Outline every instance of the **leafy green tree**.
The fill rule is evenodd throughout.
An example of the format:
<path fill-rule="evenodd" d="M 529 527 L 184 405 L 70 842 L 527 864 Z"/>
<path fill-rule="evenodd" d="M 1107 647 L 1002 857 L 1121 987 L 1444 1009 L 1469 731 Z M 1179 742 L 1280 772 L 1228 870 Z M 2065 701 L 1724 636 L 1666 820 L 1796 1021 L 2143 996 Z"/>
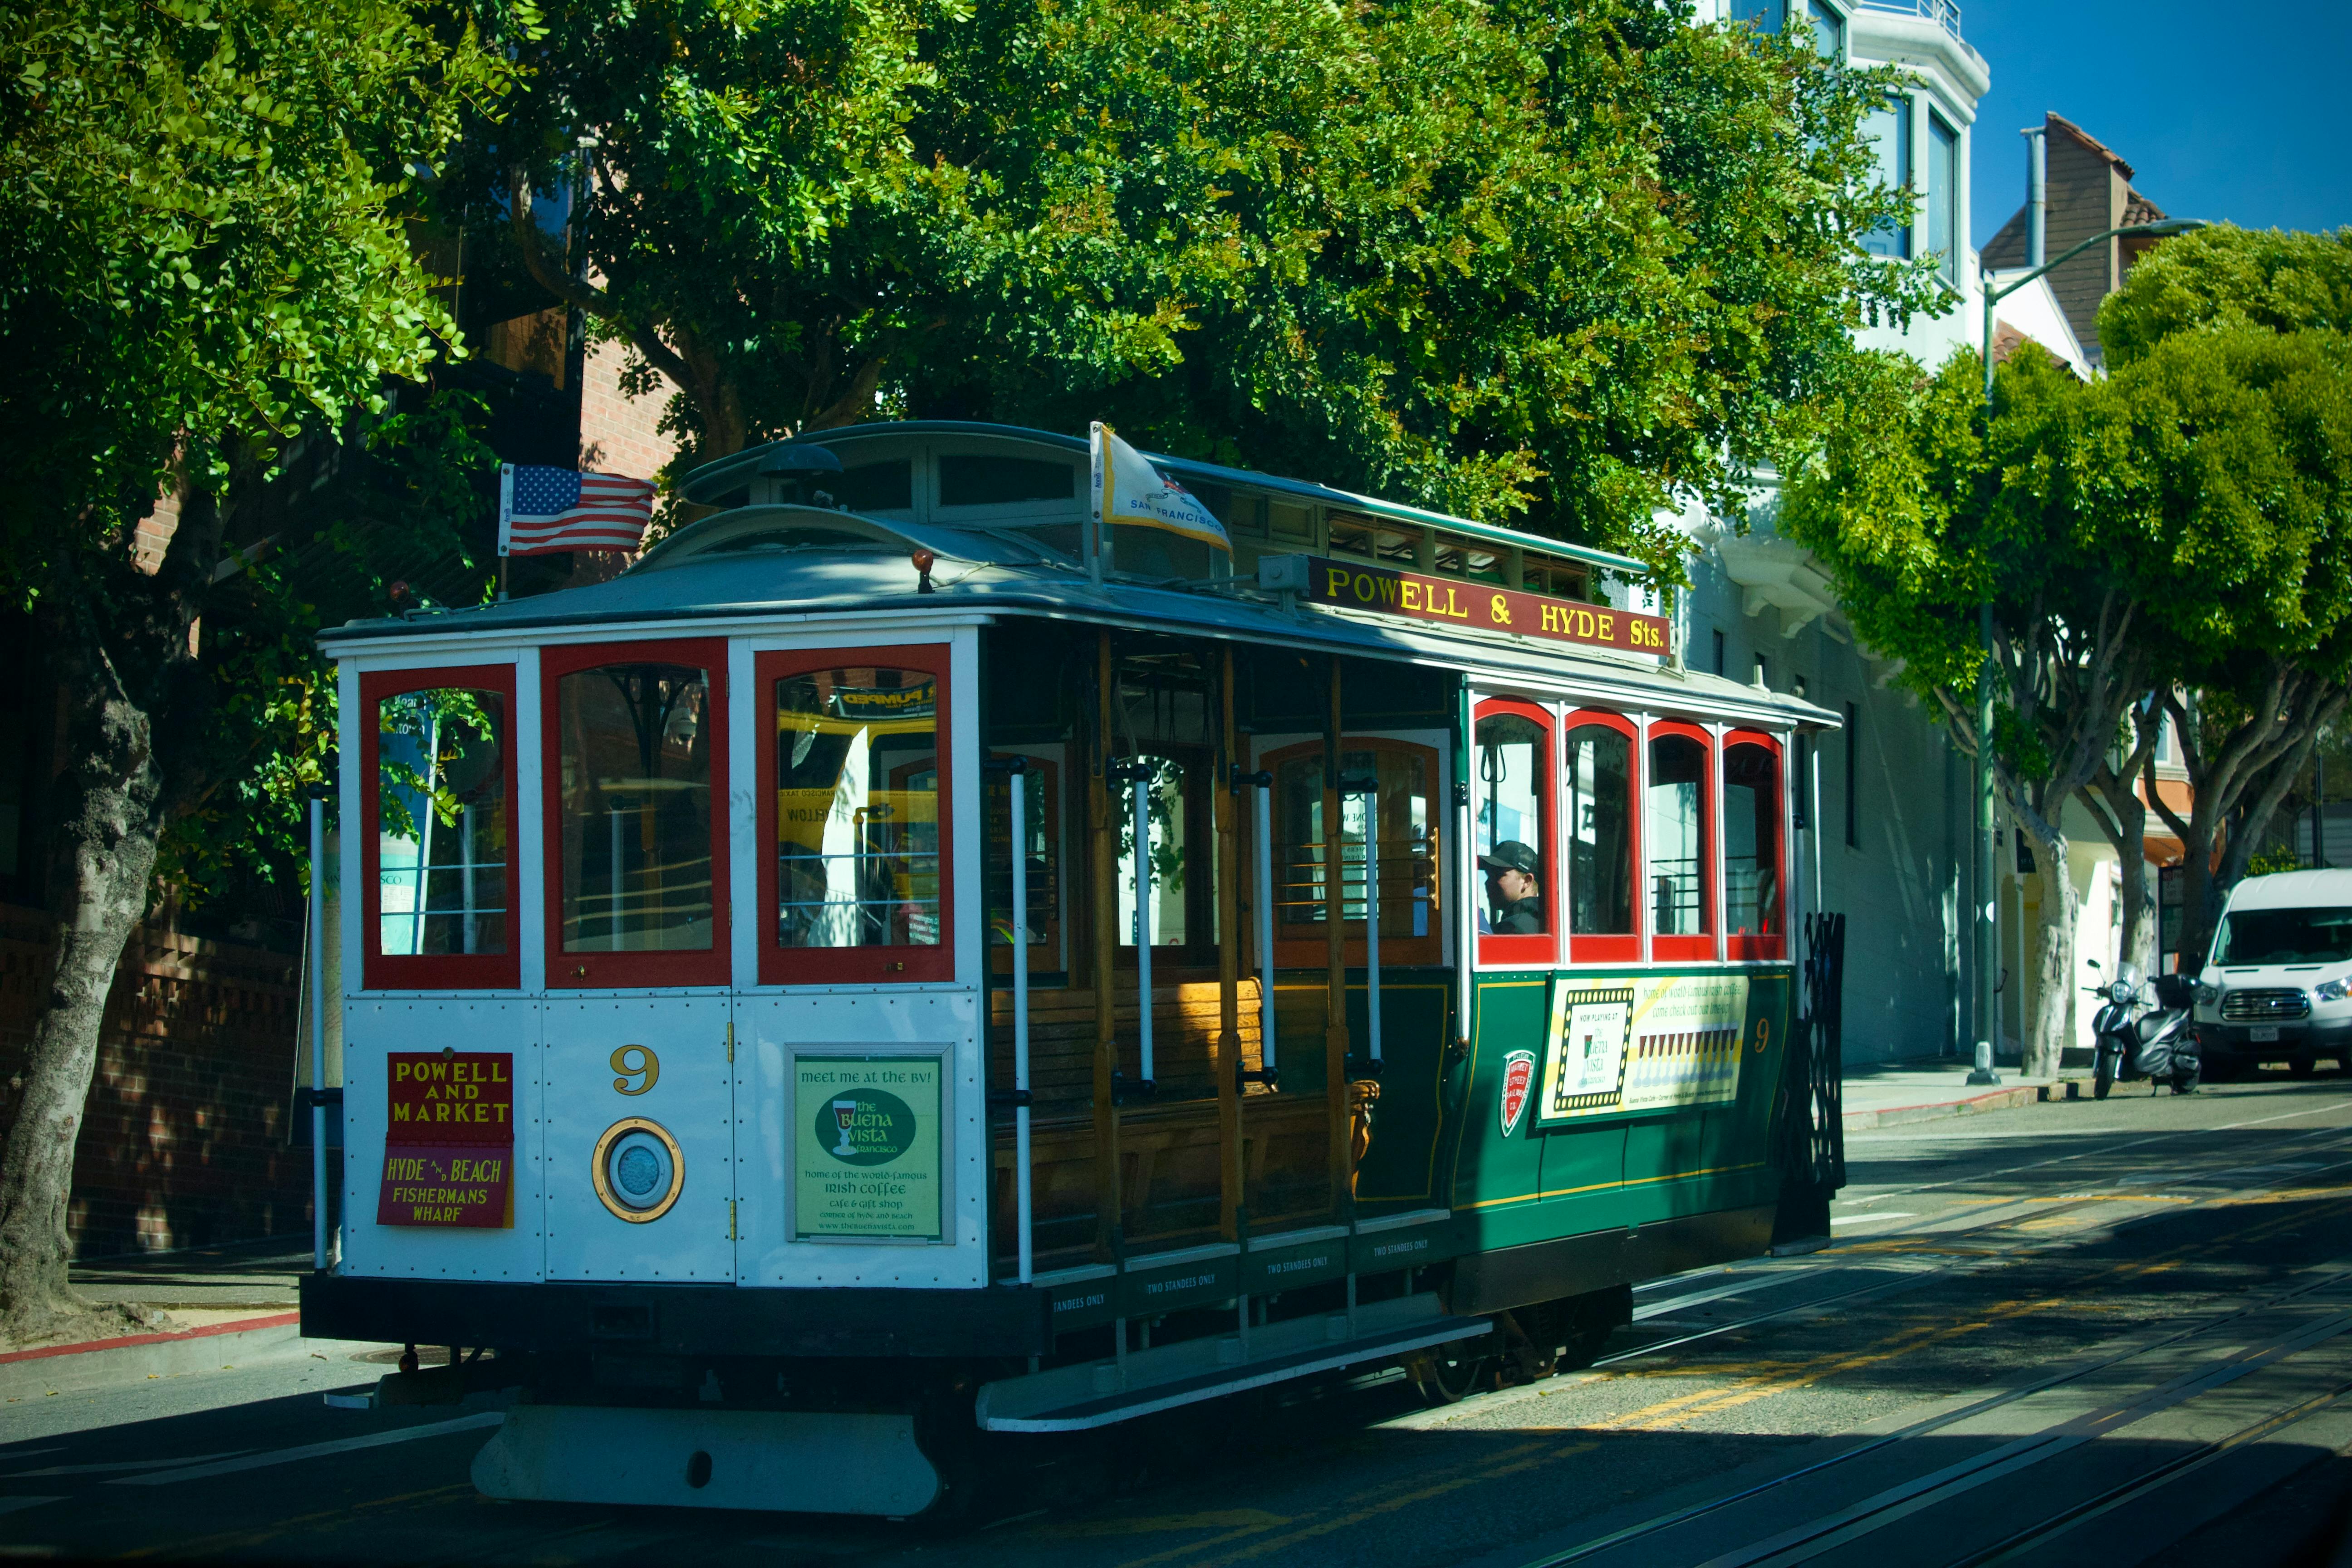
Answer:
<path fill-rule="evenodd" d="M 507 124 L 467 140 L 468 174 L 446 190 L 504 189 L 502 228 L 532 277 L 638 353 L 637 385 L 667 378 L 688 465 L 760 439 L 888 414 L 1014 419 L 1069 428 L 1098 416 L 1160 449 L 1315 476 L 1562 535 L 1645 548 L 1674 573 L 1680 542 L 1654 528 L 1654 512 L 1702 494 L 1728 505 L 1753 466 L 1780 454 L 1850 361 L 1853 326 L 1931 304 L 1927 272 L 1869 261 L 1853 243 L 1906 199 L 1873 185 L 1858 125 L 1885 81 L 1824 65 L 1799 41 L 1690 23 L 1689 6 L 1604 0 L 1570 9 L 1449 0 L 1352 9 L 1296 0 L 973 0 L 969 10 L 909 3 L 845 11 L 807 0 L 630 5 L 586 0 L 551 9 Z M 570 201 L 568 241 L 559 247 L 530 221 L 530 191 Z"/>
<path fill-rule="evenodd" d="M 2129 412 L 2134 464 L 2116 473 L 2114 504 L 2183 544 L 2175 564 L 2202 589 L 2152 616 L 2159 691 L 2192 792 L 2185 812 L 2157 791 L 2152 760 L 2141 763 L 2148 799 L 2185 847 L 2182 952 L 2193 964 L 2210 946 L 2224 890 L 2241 878 L 2325 727 L 2345 711 L 2352 655 L 2352 230 L 2303 235 L 2220 226 L 2169 242 L 2137 266 L 2100 312 L 2116 404 Z"/>
<path fill-rule="evenodd" d="M 1780 526 L 1831 567 L 1845 606 L 1867 643 L 1906 663 L 1902 679 L 1952 725 L 1957 744 L 1975 754 L 1979 605 L 1993 606 L 1996 729 L 1989 740 L 1998 787 L 2045 871 L 2038 991 L 2027 1040 L 2028 1071 L 2049 1072 L 2069 1034 L 2077 904 L 2063 806 L 2082 798 L 2127 860 L 2126 917 L 2147 912 L 2133 779 L 2148 776 L 2159 708 L 2181 733 L 2199 799 L 2188 820 L 2158 796 L 2155 806 L 2189 843 L 2190 876 L 2199 878 L 2225 823 L 2241 869 L 2322 722 L 2341 710 L 2352 558 L 2352 344 L 2333 329 L 2275 330 L 2247 312 L 2189 313 L 2178 303 L 2213 287 L 2203 258 L 2274 247 L 2275 239 L 2221 233 L 2173 243 L 2135 269 L 2133 288 L 2109 304 L 2124 328 L 2105 380 L 2085 385 L 2031 346 L 2000 368 L 1990 411 L 1981 404 L 1981 363 L 1963 353 L 1930 378 L 1902 359 L 1885 360 L 1832 409 L 1822 447 L 1794 471 Z M 2326 297 L 2326 289 L 2288 283 L 2267 297 Z M 2147 942 L 2136 924 L 2126 952 L 2145 954 Z"/>
<path fill-rule="evenodd" d="M 451 331 L 404 232 L 410 171 L 441 153 L 467 105 L 488 101 L 508 67 L 457 24 L 433 25 L 394 0 L 34 0 L 0 15 L 0 416 L 11 431 L 11 461 L 0 470 L 0 604 L 37 618 L 48 674 L 64 696 L 65 762 L 52 833 L 58 951 L 0 1162 L 0 1326 L 23 1334 L 68 1327 L 81 1310 L 67 1289 L 66 1197 L 106 998 L 130 931 L 145 911 L 160 847 L 173 826 L 222 806 L 223 738 L 282 721 L 289 677 L 301 682 L 261 606 L 281 596 L 279 569 L 242 550 L 251 507 L 290 441 L 306 432 L 332 442 L 381 405 L 385 377 L 418 375 Z M 137 525 L 168 491 L 178 522 L 159 559 L 141 560 Z"/>
<path fill-rule="evenodd" d="M 1780 528 L 1831 567 L 1844 610 L 1872 648 L 1904 662 L 1899 679 L 1925 700 L 1969 755 L 1989 746 L 1997 787 L 2016 822 L 2033 842 L 2044 881 L 2035 1007 L 2026 1025 L 2025 1070 L 2049 1074 L 2069 1033 L 2078 906 L 2063 807 L 2100 772 L 2132 703 L 2148 690 L 2149 653 L 2136 628 L 2148 613 L 2145 552 L 2082 480 L 2113 453 L 2116 433 L 2102 416 L 2098 391 L 2031 345 L 2000 367 L 1989 417 L 1982 403 L 1982 362 L 1963 352 L 1930 378 L 1903 355 L 1888 355 L 1832 408 L 1821 450 L 1789 475 Z M 1991 604 L 1997 723 L 1990 737 L 1979 733 L 1975 691 L 1982 653 L 1978 606 Z"/>

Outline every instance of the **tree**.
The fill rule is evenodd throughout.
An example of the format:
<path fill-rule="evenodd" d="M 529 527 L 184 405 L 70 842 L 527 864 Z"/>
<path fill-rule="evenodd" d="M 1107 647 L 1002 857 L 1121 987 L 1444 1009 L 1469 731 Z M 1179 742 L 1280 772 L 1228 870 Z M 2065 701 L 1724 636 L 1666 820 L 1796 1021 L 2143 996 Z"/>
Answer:
<path fill-rule="evenodd" d="M 50 676 L 66 699 L 52 887 L 59 945 L 0 1166 L 0 1324 L 19 1334 L 68 1328 L 82 1310 L 67 1289 L 66 1197 L 106 996 L 129 934 L 143 913 L 166 830 L 216 796 L 218 744 L 238 701 L 268 701 L 268 692 L 224 693 L 220 672 L 244 655 L 210 613 L 274 589 L 275 570 L 240 573 L 226 550 L 287 444 L 307 431 L 332 440 L 381 402 L 386 376 L 419 374 L 450 331 L 404 233 L 409 171 L 440 154 L 466 105 L 487 100 L 507 68 L 457 23 L 433 26 L 394 0 L 37 0 L 0 20 L 0 334 L 8 345 L 0 410 L 12 433 L 12 459 L 0 477 L 0 590 L 9 609 L 37 617 Z M 178 523 L 159 560 L 141 562 L 137 526 L 169 489 Z"/>
<path fill-rule="evenodd" d="M 1729 500 L 1756 463 L 1776 455 L 1850 355 L 1850 330 L 1866 311 L 1896 316 L 1930 300 L 1926 271 L 1869 262 L 1853 241 L 1895 212 L 1856 128 L 1885 82 L 1824 65 L 1801 42 L 1690 24 L 1688 7 L 1604 0 L 1575 10 L 1449 1 L 1353 9 L 1293 0 L 976 0 L 969 11 L 905 3 L 845 13 L 802 0 L 721 7 L 692 1 L 646 7 L 585 4 L 551 13 L 506 125 L 467 137 L 467 174 L 447 190 L 504 189 L 498 226 L 539 282 L 639 354 L 636 385 L 667 376 L 688 466 L 761 439 L 893 412 L 1076 426 L 1097 416 L 1162 449 L 1325 478 L 1425 503 L 1680 559 L 1652 517 L 1696 493 Z M 570 205 L 563 246 L 530 220 L 530 193 Z"/>
<path fill-rule="evenodd" d="M 2169 242 L 2137 267 L 2100 311 L 2116 406 L 2128 411 L 2136 461 L 2117 476 L 2114 503 L 2183 542 L 2176 568 L 2199 579 L 2200 590 L 2150 618 L 2159 653 L 2160 693 L 2192 791 L 2189 810 L 2180 813 L 2156 792 L 2152 758 L 2140 762 L 2150 801 L 2184 846 L 2182 955 L 2193 970 L 2210 942 L 2224 890 L 2240 878 L 2323 729 L 2345 710 L 2352 646 L 2352 230 L 2316 236 L 2218 227 Z"/>
<path fill-rule="evenodd" d="M 2079 910 L 2063 809 L 2103 769 L 2130 705 L 2148 689 L 2149 652 L 2137 632 L 2153 577 L 2131 533 L 2083 480 L 2116 457 L 2116 433 L 2092 387 L 2031 345 L 1999 368 L 1991 409 L 1982 405 L 1982 364 L 1972 353 L 1957 354 L 1931 379 L 1903 356 L 1886 356 L 1832 408 L 1822 449 L 1790 477 L 1780 527 L 1831 567 L 1843 606 L 1864 642 L 1905 664 L 1899 678 L 1952 727 L 1956 745 L 1970 756 L 1989 747 L 1997 790 L 2035 849 L 2044 878 L 2035 1006 L 2026 1026 L 2025 1071 L 2053 1073 L 2072 1017 L 2074 930 Z M 1997 699 L 1994 732 L 1979 733 L 1975 691 L 1979 667 L 1991 658 Z M 1992 649 L 1980 649 L 1979 605 L 1992 605 Z"/>

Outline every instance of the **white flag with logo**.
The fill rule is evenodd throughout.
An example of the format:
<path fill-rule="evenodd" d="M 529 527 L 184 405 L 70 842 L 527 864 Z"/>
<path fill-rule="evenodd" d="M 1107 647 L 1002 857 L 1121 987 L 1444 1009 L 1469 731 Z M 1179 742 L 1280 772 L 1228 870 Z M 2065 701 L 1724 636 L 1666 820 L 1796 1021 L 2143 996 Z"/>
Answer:
<path fill-rule="evenodd" d="M 1147 526 L 1202 542 L 1229 553 L 1233 548 L 1225 529 L 1207 508 L 1178 482 L 1161 474 L 1143 455 L 1117 437 L 1108 426 L 1096 421 L 1090 430 L 1098 521 L 1107 525 Z"/>

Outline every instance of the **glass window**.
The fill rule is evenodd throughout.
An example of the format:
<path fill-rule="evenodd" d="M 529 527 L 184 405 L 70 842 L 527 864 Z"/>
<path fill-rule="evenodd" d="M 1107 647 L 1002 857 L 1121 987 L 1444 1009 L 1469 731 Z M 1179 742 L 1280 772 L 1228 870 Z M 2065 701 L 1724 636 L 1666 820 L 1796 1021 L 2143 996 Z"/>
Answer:
<path fill-rule="evenodd" d="M 712 718 L 709 671 L 695 667 L 649 662 L 605 665 L 562 675 L 556 683 L 560 768 L 556 793 L 561 817 L 560 946 L 564 953 L 708 952 L 713 948 Z"/>
<path fill-rule="evenodd" d="M 1959 283 L 1958 238 L 1959 232 L 1959 140 L 1958 132 L 1931 110 L 1928 117 L 1930 145 L 1927 164 L 1928 250 L 1939 258 L 1939 275 L 1956 289 Z"/>
<path fill-rule="evenodd" d="M 1778 34 L 1782 27 L 1787 0 L 1730 0 L 1727 11 L 1730 21 L 1748 23 L 1761 34 Z"/>
<path fill-rule="evenodd" d="M 1188 824 L 1191 803 L 1186 767 L 1178 758 L 1150 755 L 1151 774 L 1146 784 L 1146 825 L 1151 881 L 1151 941 L 1155 948 L 1190 946 L 1187 871 L 1190 862 Z M 1119 781 L 1112 807 L 1119 824 L 1118 927 L 1122 946 L 1136 946 L 1138 905 L 1141 889 L 1141 869 L 1138 862 L 1132 781 Z"/>
<path fill-rule="evenodd" d="M 2336 963 L 2352 960 L 2352 909 L 2318 907 L 2234 910 L 2224 918 L 2213 962 L 2223 966 L 2297 963 Z"/>
<path fill-rule="evenodd" d="M 1765 745 L 1749 742 L 1730 744 L 1724 752 L 1725 929 L 1733 935 L 1774 936 L 1780 934 L 1780 776 L 1779 754 Z"/>
<path fill-rule="evenodd" d="M 1911 105 L 1907 99 L 1896 98 L 1872 110 L 1864 119 L 1862 132 L 1876 149 L 1875 180 L 1891 189 L 1907 188 L 1912 183 Z M 1869 254 L 1906 259 L 1912 255 L 1912 228 L 1908 223 L 1899 223 L 1874 231 L 1862 237 L 1863 249 Z"/>
<path fill-rule="evenodd" d="M 1564 833 L 1569 852 L 1570 930 L 1572 935 L 1631 935 L 1633 931 L 1633 847 L 1631 785 L 1632 738 L 1612 725 L 1586 724 L 1571 729 L 1567 735 Z"/>
<path fill-rule="evenodd" d="M 1484 885 L 1486 906 L 1480 913 L 1479 931 L 1498 935 L 1538 934 L 1552 929 L 1542 898 L 1548 877 L 1543 805 L 1549 788 L 1549 734 L 1544 724 L 1529 715 L 1502 711 L 1479 718 L 1475 730 L 1474 763 L 1479 803 L 1474 827 L 1474 847 Z"/>
<path fill-rule="evenodd" d="M 1842 64 L 1845 58 L 1844 23 L 1842 17 L 1822 0 L 1806 0 L 1806 10 L 1818 52 L 1825 58 Z"/>
<path fill-rule="evenodd" d="M 783 948 L 930 947 L 943 940 L 937 680 L 928 670 L 855 666 L 785 676 L 774 681 L 777 874 L 776 942 Z"/>
<path fill-rule="evenodd" d="M 819 481 L 834 497 L 835 501 L 854 512 L 908 510 L 912 509 L 911 460 L 902 458 L 845 468 L 842 473 Z"/>
<path fill-rule="evenodd" d="M 1024 790 L 1024 812 L 1028 823 L 1022 841 L 1026 860 L 1027 942 L 1055 951 L 1030 956 L 1031 966 L 1057 963 L 1061 917 L 1059 900 L 1061 873 L 1058 769 L 1054 761 L 1027 757 Z M 1013 944 L 1010 785 L 1008 775 L 990 773 L 984 787 L 988 830 L 987 893 L 991 947 L 1005 948 Z M 1010 963 L 1000 953 L 996 968 L 1010 973 Z"/>
<path fill-rule="evenodd" d="M 388 956 L 415 957 L 507 953 L 511 942 L 508 870 L 510 855 L 506 695 L 497 690 L 444 688 L 392 693 L 376 700 L 376 952 Z"/>
<path fill-rule="evenodd" d="M 1357 928 L 1346 940 L 1361 952 L 1360 923 L 1365 918 L 1365 842 L 1370 836 L 1377 849 L 1382 963 L 1434 962 L 1438 954 L 1438 842 L 1430 783 L 1436 773 L 1437 752 L 1408 742 L 1343 743 L 1342 776 L 1375 781 L 1374 800 L 1353 791 L 1341 796 L 1339 849 L 1343 925 Z M 1326 848 L 1323 827 L 1323 750 L 1313 743 L 1269 758 L 1276 783 L 1276 939 L 1322 946 L 1326 914 Z M 1319 952 L 1297 961 L 1321 962 Z"/>
<path fill-rule="evenodd" d="M 1698 739 L 1671 732 L 1651 739 L 1644 827 L 1649 846 L 1653 933 L 1661 937 L 1698 935 L 1709 931 L 1704 890 L 1706 749 Z"/>
<path fill-rule="evenodd" d="M 1072 463 L 989 455 L 947 455 L 938 458 L 939 505 L 947 506 L 1010 505 L 1034 501 L 1073 500 L 1078 494 L 1077 467 Z"/>

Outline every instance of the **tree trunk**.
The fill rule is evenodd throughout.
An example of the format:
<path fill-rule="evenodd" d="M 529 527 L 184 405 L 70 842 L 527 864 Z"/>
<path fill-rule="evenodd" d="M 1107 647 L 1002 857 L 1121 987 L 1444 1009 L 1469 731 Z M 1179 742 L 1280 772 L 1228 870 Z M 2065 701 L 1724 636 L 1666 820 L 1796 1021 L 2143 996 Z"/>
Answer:
<path fill-rule="evenodd" d="M 2075 932 L 2080 903 L 2072 880 L 2068 841 L 2062 832 L 2052 830 L 2045 840 L 2038 830 L 2032 835 L 2044 879 L 2040 916 L 2042 941 L 2036 970 L 2037 991 L 2025 1039 L 2021 1042 L 2022 1071 L 2026 1077 L 2055 1078 L 2063 1047 L 2072 1039 L 2074 995 Z"/>
<path fill-rule="evenodd" d="M 150 716 L 122 692 L 92 632 L 54 650 L 58 671 L 71 705 L 67 731 L 74 763 L 65 777 L 67 805 L 58 826 L 58 938 L 56 966 L 27 1054 L 18 1114 L 0 1157 L 0 1328 L 19 1338 L 56 1331 L 89 1310 L 68 1289 L 69 1239 L 67 1220 L 76 1147 L 95 1067 L 104 1010 L 127 941 L 145 910 L 162 820 L 162 775 L 155 763 Z"/>

